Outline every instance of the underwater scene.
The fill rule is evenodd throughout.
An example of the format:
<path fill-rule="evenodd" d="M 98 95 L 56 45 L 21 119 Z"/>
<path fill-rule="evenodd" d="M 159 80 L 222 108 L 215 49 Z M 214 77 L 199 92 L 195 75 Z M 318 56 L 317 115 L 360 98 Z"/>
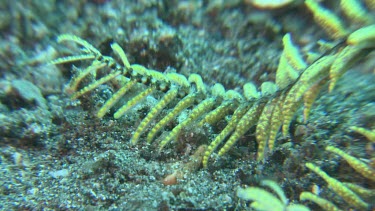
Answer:
<path fill-rule="evenodd" d="M 154 211 L 302 211 L 315 211 L 375 211 L 375 0 L 158 0 L 0 0 L 0 210 L 21 210 Z"/>

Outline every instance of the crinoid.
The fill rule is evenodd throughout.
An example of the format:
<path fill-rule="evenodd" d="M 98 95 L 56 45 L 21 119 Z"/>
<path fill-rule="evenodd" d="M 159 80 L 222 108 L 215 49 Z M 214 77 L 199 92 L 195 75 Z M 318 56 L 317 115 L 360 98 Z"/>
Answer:
<path fill-rule="evenodd" d="M 238 188 L 236 192 L 237 196 L 242 199 L 249 201 L 253 201 L 250 206 L 252 209 L 261 211 L 265 210 L 286 211 L 307 211 L 311 210 L 303 205 L 290 203 L 289 202 L 283 190 L 276 182 L 269 180 L 261 180 L 261 185 L 270 189 L 273 193 L 270 192 L 262 188 L 256 187 Z"/>
<path fill-rule="evenodd" d="M 253 83 L 246 83 L 243 87 L 242 93 L 232 90 L 226 90 L 222 84 L 218 83 L 210 87 L 204 83 L 201 76 L 197 74 L 186 76 L 176 73 L 163 73 L 150 69 L 138 64 L 130 64 L 124 51 L 116 42 L 111 45 L 112 50 L 116 54 L 120 61 L 112 57 L 103 55 L 100 51 L 84 40 L 76 36 L 66 34 L 58 36 L 58 43 L 69 41 L 74 42 L 83 47 L 81 53 L 56 59 L 51 63 L 58 64 L 84 60 L 90 61 L 88 66 L 78 70 L 72 78 L 67 90 L 71 93 L 73 99 L 86 95 L 101 85 L 107 83 L 115 83 L 120 87 L 102 106 L 97 113 L 97 117 L 101 118 L 123 98 L 127 92 L 137 90 L 135 94 L 116 110 L 114 114 L 115 119 L 120 118 L 134 106 L 150 95 L 161 97 L 141 121 L 130 139 L 131 143 L 136 144 L 146 131 L 145 140 L 149 143 L 154 141 L 162 129 L 184 111 L 189 111 L 185 119 L 174 126 L 167 135 L 162 137 L 158 145 L 161 150 L 174 141 L 185 127 L 194 124 L 201 126 L 205 124 L 212 125 L 223 119 L 229 119 L 226 125 L 219 134 L 215 135 L 204 155 L 203 164 L 206 168 L 211 154 L 220 146 L 219 155 L 225 154 L 251 127 L 256 126 L 256 139 L 258 143 L 258 160 L 263 161 L 266 152 L 270 152 L 274 149 L 276 137 L 281 127 L 284 136 L 288 135 L 288 130 L 294 115 L 302 102 L 304 103 L 304 117 L 306 121 L 313 103 L 323 85 L 331 78 L 329 89 L 333 89 L 337 79 L 359 59 L 373 50 L 375 37 L 375 25 L 366 25 L 350 33 L 345 30 L 345 34 L 338 36 L 345 41 L 338 42 L 334 48 L 328 50 L 313 61 L 309 63 L 304 60 L 297 46 L 294 45 L 290 34 L 286 34 L 283 39 L 284 49 L 280 59 L 275 82 L 263 82 L 259 92 Z M 320 16 L 314 13 L 322 8 L 314 1 L 310 0 L 305 3 L 310 7 L 318 21 L 326 20 L 332 16 Z M 97 77 L 97 71 L 106 69 L 106 75 L 102 77 Z M 323 27 L 331 27 L 332 20 L 322 23 Z M 166 115 L 160 117 L 162 110 L 166 110 Z M 152 124 L 156 118 L 160 119 Z M 141 88 L 132 89 L 136 86 Z"/>

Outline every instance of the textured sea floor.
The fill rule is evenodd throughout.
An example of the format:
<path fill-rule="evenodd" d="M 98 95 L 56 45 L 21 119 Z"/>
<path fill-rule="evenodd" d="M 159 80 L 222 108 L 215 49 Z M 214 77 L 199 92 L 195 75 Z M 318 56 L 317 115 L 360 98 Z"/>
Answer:
<path fill-rule="evenodd" d="M 176 142 L 160 152 L 155 144 L 148 144 L 141 140 L 136 146 L 128 143 L 132 133 L 155 101 L 152 96 L 117 121 L 110 114 L 101 119 L 95 117 L 98 106 L 104 102 L 112 87 L 103 85 L 94 93 L 79 100 L 71 100 L 69 94 L 64 89 L 72 76 L 72 64 L 52 65 L 47 62 L 60 56 L 71 53 L 71 48 L 56 43 L 56 36 L 67 33 L 82 37 L 98 48 L 104 54 L 110 54 L 110 44 L 115 41 L 123 47 L 131 63 L 137 63 L 162 72 L 174 71 L 186 75 L 198 72 L 209 86 L 219 81 L 228 89 L 240 90 L 244 83 L 251 81 L 260 86 L 262 82 L 275 80 L 275 73 L 283 47 L 281 40 L 285 33 L 290 32 L 294 41 L 300 45 L 303 52 L 316 49 L 317 39 L 329 39 L 315 23 L 303 4 L 297 3 L 277 9 L 259 9 L 243 1 L 161 1 L 96 1 L 80 0 L 12 1 L 0 0 L 0 132 L 0 210 L 250 210 L 249 203 L 236 197 L 236 189 L 243 186 L 258 186 L 263 179 L 270 179 L 279 183 L 290 201 L 305 204 L 313 210 L 321 210 L 315 204 L 298 201 L 299 193 L 319 187 L 321 194 L 342 207 L 351 207 L 328 188 L 325 182 L 306 168 L 304 163 L 313 161 L 322 166 L 327 173 L 339 180 L 355 182 L 369 188 L 375 189 L 375 184 L 352 171 L 350 167 L 338 157 L 333 157 L 322 149 L 331 143 L 344 147 L 347 152 L 365 160 L 374 157 L 375 149 L 364 137 L 349 130 L 350 126 L 356 125 L 368 128 L 375 128 L 375 97 L 374 52 L 363 59 L 340 79 L 334 91 L 329 93 L 324 89 L 313 106 L 308 122 L 304 124 L 300 110 L 291 124 L 290 137 L 278 137 L 276 150 L 262 163 L 256 161 L 257 146 L 252 128 L 224 157 L 213 156 L 207 169 L 198 166 L 180 176 L 176 184 L 164 185 L 163 180 L 189 163 L 200 145 L 207 144 L 217 132 L 217 128 L 186 128 Z"/>

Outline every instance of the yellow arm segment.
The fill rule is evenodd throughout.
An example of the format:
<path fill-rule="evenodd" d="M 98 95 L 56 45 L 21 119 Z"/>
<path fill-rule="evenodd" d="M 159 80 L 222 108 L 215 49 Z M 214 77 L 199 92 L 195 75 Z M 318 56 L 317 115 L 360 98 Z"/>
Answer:
<path fill-rule="evenodd" d="M 349 165 L 359 173 L 365 177 L 373 181 L 375 181 L 375 170 L 370 167 L 370 166 L 358 159 L 346 153 L 338 148 L 331 146 L 327 146 L 326 149 L 327 151 L 332 152 L 340 156 L 347 161 Z"/>
<path fill-rule="evenodd" d="M 119 118 L 126 112 L 131 108 L 137 104 L 143 99 L 157 89 L 154 88 L 156 87 L 152 87 L 152 86 L 148 88 L 141 92 L 137 95 L 131 99 L 116 112 L 114 114 L 114 118 L 117 119 Z"/>
<path fill-rule="evenodd" d="M 327 33 L 329 35 L 333 38 L 336 39 L 344 37 L 347 33 L 339 17 L 338 17 L 333 13 L 320 5 L 316 0 L 306 0 L 305 3 L 307 7 L 313 14 L 314 18 L 316 21 Z"/>
<path fill-rule="evenodd" d="M 345 200 L 345 201 L 359 209 L 367 209 L 369 205 L 365 202 L 356 194 L 342 183 L 339 181 L 331 177 L 323 171 L 318 167 L 311 163 L 306 163 L 306 167 L 308 168 L 317 174 L 325 180 L 328 184 L 330 188 Z"/>
<path fill-rule="evenodd" d="M 300 200 L 303 201 L 307 201 L 305 200 L 311 201 L 317 204 L 322 208 L 327 211 L 343 211 L 340 209 L 335 205 L 331 202 L 314 194 L 310 192 L 302 192 L 300 195 Z"/>
<path fill-rule="evenodd" d="M 177 115 L 183 110 L 188 107 L 192 105 L 197 98 L 197 94 L 192 94 L 185 96 L 173 109 L 172 111 L 171 111 L 153 127 L 148 134 L 146 139 L 148 143 L 151 143 L 158 132 L 169 122 Z"/>
<path fill-rule="evenodd" d="M 139 138 L 144 131 L 150 123 L 162 110 L 166 105 L 176 98 L 178 91 L 177 89 L 173 89 L 173 90 L 168 91 L 162 98 L 150 111 L 146 116 L 141 122 L 138 127 L 135 131 L 131 139 L 131 143 L 134 144 L 135 144 L 138 142 Z"/>
<path fill-rule="evenodd" d="M 97 114 L 98 119 L 99 118 L 102 118 L 107 112 L 108 110 L 112 108 L 114 104 L 116 104 L 121 97 L 132 87 L 136 84 L 136 81 L 132 80 L 128 82 L 122 87 L 114 94 L 113 94 L 111 98 L 106 101 L 104 105 L 100 108 Z"/>
<path fill-rule="evenodd" d="M 188 125 L 205 113 L 209 111 L 215 104 L 215 99 L 213 98 L 208 98 L 200 103 L 194 108 L 186 119 L 175 127 L 172 130 L 160 143 L 159 148 L 161 150 L 178 135 L 182 128 L 186 127 Z"/>

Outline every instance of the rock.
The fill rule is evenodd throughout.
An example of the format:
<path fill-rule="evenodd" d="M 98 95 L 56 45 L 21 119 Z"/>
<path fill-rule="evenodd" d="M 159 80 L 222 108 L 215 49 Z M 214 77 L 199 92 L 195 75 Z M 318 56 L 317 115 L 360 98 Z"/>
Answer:
<path fill-rule="evenodd" d="M 28 81 L 20 79 L 21 80 L 14 80 L 10 82 L 8 81 L 0 81 L 0 99 L 3 104 L 7 105 L 7 107 L 13 110 L 20 108 L 32 108 L 38 106 L 44 109 L 47 109 L 46 99 L 43 96 L 39 88 L 32 83 Z"/>

